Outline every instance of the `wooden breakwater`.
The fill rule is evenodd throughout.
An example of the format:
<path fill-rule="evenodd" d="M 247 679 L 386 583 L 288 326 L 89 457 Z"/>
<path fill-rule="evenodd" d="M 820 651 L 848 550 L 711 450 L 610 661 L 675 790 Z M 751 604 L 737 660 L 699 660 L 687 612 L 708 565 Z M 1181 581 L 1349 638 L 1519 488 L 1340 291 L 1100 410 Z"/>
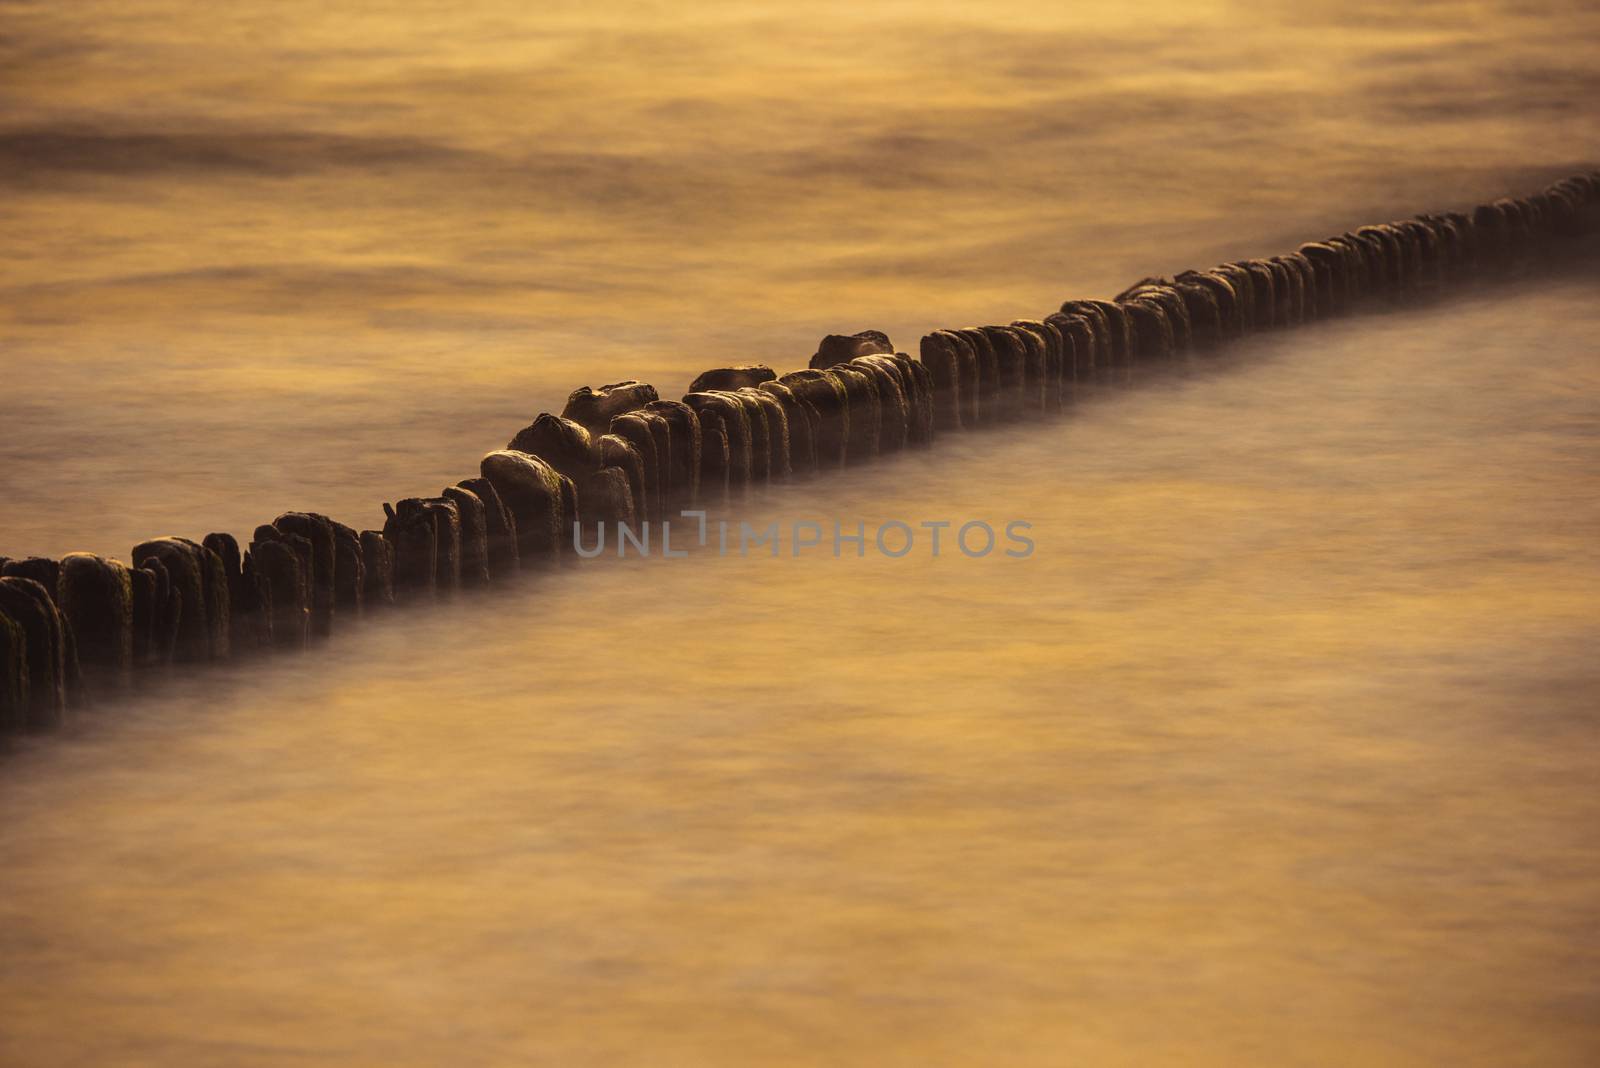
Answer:
<path fill-rule="evenodd" d="M 254 530 L 243 546 L 231 533 L 159 537 L 134 546 L 127 562 L 87 554 L 0 561 L 0 734 L 51 730 L 74 708 L 118 697 L 180 668 L 304 648 L 396 604 L 427 605 L 472 589 L 506 583 L 574 554 L 571 524 L 656 524 L 684 509 L 728 507 L 752 490 L 815 477 L 899 451 L 929 447 L 942 435 L 1056 417 L 1094 390 L 1127 386 L 1140 371 L 1207 356 L 1235 339 L 1376 307 L 1399 306 L 1561 265 L 1600 231 L 1600 171 L 1567 178 L 1531 196 L 1361 228 L 1278 255 L 1140 281 L 1112 299 L 1069 300 L 1041 319 L 932 332 L 912 359 L 876 330 L 825 337 L 807 368 L 782 374 L 765 365 L 718 368 L 700 375 L 681 399 L 665 399 L 649 384 L 630 381 L 574 391 L 560 415 L 544 413 L 481 461 L 479 473 L 433 494 L 386 503 L 384 529 L 360 531 L 315 512 L 287 512 Z"/>

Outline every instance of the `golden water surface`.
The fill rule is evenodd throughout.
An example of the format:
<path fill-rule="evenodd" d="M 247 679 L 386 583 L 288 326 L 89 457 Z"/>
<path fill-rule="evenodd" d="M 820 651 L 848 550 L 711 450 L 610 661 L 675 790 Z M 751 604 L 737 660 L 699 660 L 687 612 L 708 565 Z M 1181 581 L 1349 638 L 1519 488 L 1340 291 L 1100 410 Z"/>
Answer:
<path fill-rule="evenodd" d="M 1219 363 L 1096 401 L 1050 427 L 981 435 L 746 504 L 755 521 L 1029 520 L 1037 549 L 1028 559 L 829 554 L 606 561 L 344 633 L 315 654 L 185 679 L 0 757 L 0 1065 L 1586 1065 L 1600 1060 L 1600 539 L 1600 319 L 1589 274 L 1452 304 L 1340 322 L 1241 344 Z M 247 532 L 289 507 L 377 526 L 382 500 L 435 491 L 577 385 L 640 376 L 675 394 L 701 369 L 732 361 L 801 366 L 822 332 L 879 326 L 907 348 L 928 328 L 1043 314 L 1067 295 L 1107 295 L 1140 276 L 1278 250 L 1348 226 L 1530 188 L 1596 161 L 1599 14 L 1589 4 L 846 4 L 182 3 L 0 3 L 0 553 L 126 552 L 152 533 Z"/>

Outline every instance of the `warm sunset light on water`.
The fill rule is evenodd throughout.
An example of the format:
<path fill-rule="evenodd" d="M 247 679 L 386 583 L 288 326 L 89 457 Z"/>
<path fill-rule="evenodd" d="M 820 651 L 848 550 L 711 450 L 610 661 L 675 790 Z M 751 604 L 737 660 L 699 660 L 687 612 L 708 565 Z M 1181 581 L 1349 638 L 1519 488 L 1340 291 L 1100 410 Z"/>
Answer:
<path fill-rule="evenodd" d="M 596 564 L 343 636 L 313 654 L 174 682 L 0 762 L 0 1065 L 1584 1065 L 1600 1057 L 1596 640 L 1600 640 L 1600 318 L 1592 272 L 1509 287 L 1492 297 L 1247 339 L 1212 370 L 1101 399 L 1047 428 L 973 436 L 750 503 L 751 522 L 1025 519 L 1037 548 L 1028 558 L 731 556 Z M 1361 223 L 1477 202 L 1598 165 L 1600 12 L 1586 4 L 766 4 L 238 3 L 0 3 L 0 553 L 119 555 L 153 533 L 247 532 L 290 508 L 380 527 L 382 502 L 437 491 L 579 385 L 639 378 L 676 397 L 701 370 L 735 362 L 802 367 L 823 334 L 878 327 L 910 352 L 932 327 L 1040 316 L 1071 295 L 1109 296 L 1136 279 L 1280 249 Z"/>

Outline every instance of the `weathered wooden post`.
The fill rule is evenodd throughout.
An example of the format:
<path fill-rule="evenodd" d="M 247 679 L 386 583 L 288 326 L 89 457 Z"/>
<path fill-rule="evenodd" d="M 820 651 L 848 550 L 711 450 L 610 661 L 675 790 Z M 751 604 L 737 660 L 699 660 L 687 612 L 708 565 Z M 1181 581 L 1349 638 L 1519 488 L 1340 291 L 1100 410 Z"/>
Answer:
<path fill-rule="evenodd" d="M 40 584 L 54 600 L 58 588 L 59 572 L 59 562 L 53 559 L 44 557 L 30 557 L 22 559 L 7 560 L 0 568 L 0 576 L 32 579 Z"/>
<path fill-rule="evenodd" d="M 20 627 L 23 636 L 27 683 L 23 708 L 23 729 L 30 731 L 49 730 L 61 725 L 66 709 L 66 665 L 62 621 L 53 599 L 43 585 L 33 579 L 6 575 L 0 578 L 0 613 Z"/>
<path fill-rule="evenodd" d="M 118 696 L 126 692 L 132 683 L 133 655 L 133 591 L 131 574 L 125 564 L 86 553 L 70 553 L 61 560 L 58 581 L 58 599 L 62 613 L 75 637 L 77 654 L 90 695 Z"/>
<path fill-rule="evenodd" d="M 819 415 L 787 385 L 774 380 L 762 383 L 756 388 L 772 397 L 782 409 L 784 426 L 788 441 L 786 450 L 788 462 L 787 479 L 807 479 L 815 475 L 817 468 L 816 446 L 815 440 Z"/>
<path fill-rule="evenodd" d="M 642 410 L 662 418 L 668 429 L 670 440 L 666 454 L 668 458 L 668 505 L 685 504 L 692 508 L 698 500 L 701 465 L 702 434 L 699 418 L 693 408 L 678 400 L 659 400 L 650 403 Z"/>
<path fill-rule="evenodd" d="M 363 607 L 366 612 L 392 607 L 395 602 L 394 577 L 395 570 L 393 549 L 380 531 L 365 530 L 360 533 L 360 541 L 364 571 Z"/>
<path fill-rule="evenodd" d="M 330 519 L 334 542 L 334 613 L 345 620 L 356 620 L 363 616 L 365 608 L 366 569 L 360 533 L 347 525 Z"/>
<path fill-rule="evenodd" d="M 335 624 L 337 569 L 337 553 L 332 523 L 325 515 L 305 512 L 286 512 L 276 518 L 272 525 L 284 533 L 301 537 L 311 544 L 313 561 L 311 574 L 312 612 L 312 635 L 318 638 L 331 637 Z"/>
<path fill-rule="evenodd" d="M 585 428 L 592 438 L 609 432 L 613 420 L 620 415 L 643 409 L 659 399 L 656 389 L 651 385 L 633 379 L 592 389 L 586 385 L 571 393 L 560 416 Z"/>
<path fill-rule="evenodd" d="M 460 528 L 460 583 L 463 588 L 480 588 L 490 583 L 486 510 L 483 500 L 475 493 L 459 485 L 446 487 L 440 494 L 454 504 L 458 513 Z"/>
<path fill-rule="evenodd" d="M 25 732 L 28 726 L 29 680 L 27 661 L 27 647 L 25 627 L 0 608 L 0 734 Z"/>
<path fill-rule="evenodd" d="M 229 651 L 227 581 L 220 562 L 212 552 L 187 539 L 169 536 L 145 542 L 133 547 L 132 558 L 137 566 L 144 566 L 151 560 L 159 562 L 166 570 L 173 594 L 181 608 L 178 614 L 178 631 L 174 657 L 179 662 L 203 662 L 227 657 Z"/>
<path fill-rule="evenodd" d="M 752 463 L 751 429 L 748 415 L 743 404 L 726 394 L 715 392 L 703 392 L 686 394 L 682 402 L 694 410 L 701 424 L 703 435 L 709 433 L 708 422 L 713 415 L 717 418 L 717 431 L 726 439 L 727 459 L 725 467 L 716 451 L 703 445 L 706 454 L 702 470 L 702 482 L 707 481 L 707 475 L 716 480 L 725 479 L 728 495 L 733 498 L 742 497 L 751 479 Z"/>
<path fill-rule="evenodd" d="M 509 580 L 519 572 L 518 538 L 515 519 L 491 481 L 483 476 L 461 480 L 457 485 L 482 501 L 483 509 L 488 573 L 492 581 L 499 582 Z"/>
<path fill-rule="evenodd" d="M 385 503 L 386 520 L 382 535 L 393 551 L 394 565 L 394 590 L 397 601 L 430 600 L 437 596 L 438 544 L 438 527 L 432 514 L 421 509 L 412 509 L 402 513 L 393 505 Z"/>
<path fill-rule="evenodd" d="M 779 382 L 816 415 L 813 443 L 817 472 L 828 473 L 846 464 L 849 455 L 850 415 L 848 394 L 841 379 L 829 370 L 806 369 L 783 375 Z"/>
<path fill-rule="evenodd" d="M 265 601 L 270 603 L 271 632 L 274 644 L 281 649 L 291 650 L 305 648 L 311 640 L 314 603 L 314 549 L 309 539 L 297 534 L 287 533 L 272 525 L 258 526 L 248 554 L 252 570 L 266 590 Z"/>
<path fill-rule="evenodd" d="M 483 478 L 491 483 L 515 521 L 519 559 L 523 567 L 556 561 L 562 554 L 564 541 L 571 537 L 563 504 L 561 478 L 558 472 L 541 457 L 509 448 L 489 453 L 480 463 Z"/>

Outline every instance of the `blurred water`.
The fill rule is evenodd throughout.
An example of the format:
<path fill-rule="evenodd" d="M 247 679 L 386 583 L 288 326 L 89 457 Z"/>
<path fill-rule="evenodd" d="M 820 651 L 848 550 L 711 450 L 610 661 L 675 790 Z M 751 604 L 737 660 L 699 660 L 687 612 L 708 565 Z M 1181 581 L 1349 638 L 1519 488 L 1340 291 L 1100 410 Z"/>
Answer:
<path fill-rule="evenodd" d="M 1600 794 L 1596 790 L 1600 387 L 1592 277 L 1457 305 L 1337 323 L 1244 344 L 1214 367 L 1099 401 L 1044 430 L 946 440 L 934 451 L 751 502 L 752 520 L 1031 520 L 1034 556 L 610 561 L 343 635 L 318 653 L 184 681 L 6 756 L 0 790 L 0 1064 L 1588 1065 L 1600 1054 Z M 0 336 L 0 544 L 6 552 L 125 551 L 146 534 L 248 528 L 290 506 L 376 524 L 379 502 L 443 485 L 576 385 L 638 375 L 676 392 L 700 369 L 733 359 L 800 365 L 824 330 L 880 326 L 907 347 L 925 328 L 1042 313 L 1068 293 L 1105 294 L 1142 275 L 1275 250 L 1350 225 L 1532 187 L 1593 159 L 1596 13 L 1585 5 L 1347 5 L 1320 15 L 1286 5 L 822 5 L 803 16 L 752 6 L 410 5 L 406 14 L 297 3 L 192 8 L 145 3 L 6 4 Z"/>
<path fill-rule="evenodd" d="M 577 386 L 640 377 L 675 395 L 701 370 L 735 360 L 801 367 L 824 332 L 877 326 L 910 350 L 928 328 L 1040 316 L 1069 295 L 1110 295 L 1140 277 L 1278 251 L 1351 226 L 1539 187 L 1597 158 L 1600 10 L 1586 3 L 1115 4 L 876 3 L 631 5 L 410 2 L 404 10 L 292 0 L 228 4 L 201 17 L 179 0 L 7 2 L 0 44 L 0 205 L 7 255 L 0 259 L 0 485 L 7 556 L 86 549 L 119 555 L 156 532 L 246 531 L 289 508 L 322 511 L 359 527 L 381 524 L 381 501 L 437 491 Z"/>

